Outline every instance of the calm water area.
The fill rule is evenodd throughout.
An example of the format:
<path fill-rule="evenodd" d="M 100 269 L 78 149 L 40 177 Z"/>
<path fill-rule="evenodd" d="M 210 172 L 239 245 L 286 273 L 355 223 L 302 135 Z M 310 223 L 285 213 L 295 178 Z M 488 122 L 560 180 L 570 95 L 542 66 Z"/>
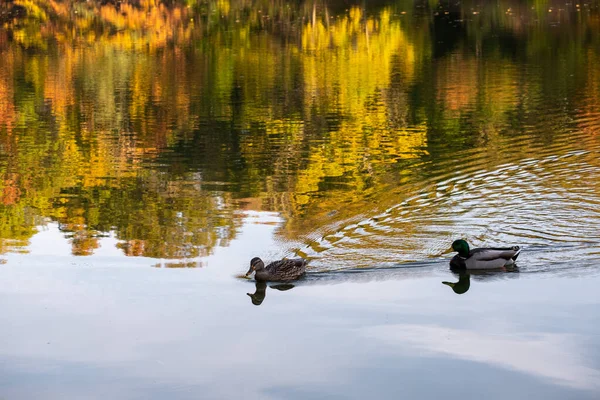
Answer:
<path fill-rule="evenodd" d="M 13 0 L 0 3 L 0 399 L 507 399 L 600 399 L 600 1 L 507 0 L 447 2 L 423 1 L 127 0 Z M 523 249 L 515 269 L 465 274 L 450 272 L 451 242 L 463 237 L 476 247 L 518 245 Z M 267 261 L 300 256 L 310 260 L 306 276 L 292 285 L 258 284 L 243 276 L 255 255 Z"/>

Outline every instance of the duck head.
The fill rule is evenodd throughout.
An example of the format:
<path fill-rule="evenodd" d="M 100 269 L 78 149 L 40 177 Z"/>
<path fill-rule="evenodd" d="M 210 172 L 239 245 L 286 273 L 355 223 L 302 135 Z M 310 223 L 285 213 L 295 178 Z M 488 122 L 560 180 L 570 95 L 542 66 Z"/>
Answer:
<path fill-rule="evenodd" d="M 248 276 L 252 274 L 252 272 L 257 271 L 264 269 L 264 263 L 259 257 L 255 257 L 251 260 L 250 265 L 250 267 L 246 274 L 246 276 Z"/>
<path fill-rule="evenodd" d="M 466 258 L 469 256 L 469 251 L 470 251 L 468 243 L 465 240 L 461 239 L 457 239 L 459 240 L 455 240 L 452 244 L 452 250 L 456 251 L 461 257 Z"/>

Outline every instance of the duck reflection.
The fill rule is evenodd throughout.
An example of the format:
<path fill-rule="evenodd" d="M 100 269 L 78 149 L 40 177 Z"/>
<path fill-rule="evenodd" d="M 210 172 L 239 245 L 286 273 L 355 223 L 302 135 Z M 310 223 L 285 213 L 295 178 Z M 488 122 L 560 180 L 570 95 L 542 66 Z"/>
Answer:
<path fill-rule="evenodd" d="M 484 280 L 488 280 L 512 278 L 518 277 L 519 269 L 515 266 L 509 268 L 507 267 L 497 271 L 481 270 L 471 270 L 468 272 L 463 269 L 451 269 L 454 275 L 458 275 L 458 282 L 453 282 L 443 281 L 442 283 L 450 287 L 457 294 L 464 294 L 469 290 L 471 282 L 471 275 L 473 275 L 475 280 L 481 281 Z"/>
<path fill-rule="evenodd" d="M 453 291 L 457 294 L 464 294 L 469 290 L 470 286 L 470 274 L 465 272 L 459 272 L 459 279 L 457 282 L 453 282 L 443 281 L 442 283 L 452 288 Z"/>
<path fill-rule="evenodd" d="M 255 283 L 256 289 L 254 293 L 246 293 L 251 299 L 252 304 L 257 305 L 257 306 L 261 305 L 265 298 L 266 294 L 267 283 L 263 281 L 256 281 Z M 277 284 L 269 286 L 271 289 L 275 289 L 277 290 L 284 291 L 292 289 L 295 286 L 292 284 Z"/>

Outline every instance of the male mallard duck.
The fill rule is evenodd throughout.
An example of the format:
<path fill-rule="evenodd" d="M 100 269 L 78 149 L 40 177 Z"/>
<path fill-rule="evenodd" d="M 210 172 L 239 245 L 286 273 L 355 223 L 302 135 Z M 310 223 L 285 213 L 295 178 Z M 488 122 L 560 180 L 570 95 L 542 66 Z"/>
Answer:
<path fill-rule="evenodd" d="M 519 246 L 508 247 L 504 248 L 481 248 L 469 249 L 469 245 L 465 240 L 459 239 L 452 242 L 452 250 L 459 252 L 450 261 L 451 268 L 462 269 L 498 269 L 507 266 L 513 265 L 519 254 L 520 250 Z"/>
<path fill-rule="evenodd" d="M 297 279 L 305 273 L 307 261 L 303 259 L 286 259 L 273 262 L 269 264 L 265 267 L 264 262 L 258 257 L 254 257 L 250 263 L 250 268 L 246 274 L 248 277 L 254 270 L 256 273 L 254 278 L 258 281 L 288 281 Z"/>

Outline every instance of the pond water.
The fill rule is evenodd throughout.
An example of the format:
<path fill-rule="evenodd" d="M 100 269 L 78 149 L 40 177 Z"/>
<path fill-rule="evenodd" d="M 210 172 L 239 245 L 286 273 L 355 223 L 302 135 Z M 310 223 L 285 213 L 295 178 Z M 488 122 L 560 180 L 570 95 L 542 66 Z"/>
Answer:
<path fill-rule="evenodd" d="M 462 3 L 407 1 L 365 3 L 242 1 L 75 1 L 17 0 L 0 5 L 0 399 L 160 398 L 191 399 L 445 398 L 498 398 L 597 399 L 600 394 L 600 80 L 600 11 L 598 2 L 508 1 Z M 451 242 L 464 237 L 474 246 L 519 245 L 523 250 L 515 270 L 458 275 L 448 270 Z M 267 261 L 299 255 L 310 260 L 307 276 L 293 285 L 261 285 L 242 277 L 254 255 Z"/>

